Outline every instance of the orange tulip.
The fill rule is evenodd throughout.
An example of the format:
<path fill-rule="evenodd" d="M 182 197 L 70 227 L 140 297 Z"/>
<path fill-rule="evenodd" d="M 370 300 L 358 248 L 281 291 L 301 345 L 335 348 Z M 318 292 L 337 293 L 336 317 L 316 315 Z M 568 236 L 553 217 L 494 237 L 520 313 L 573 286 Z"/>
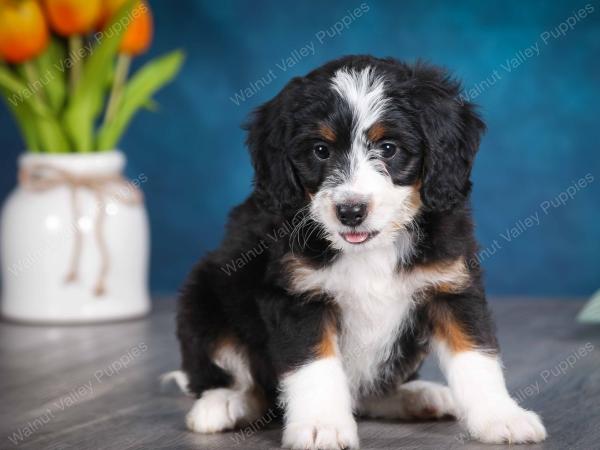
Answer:
<path fill-rule="evenodd" d="M 37 56 L 46 48 L 49 37 L 48 28 L 39 4 L 34 0 L 1 0 L 0 5 L 0 56 L 10 63 L 20 63 Z"/>
<path fill-rule="evenodd" d="M 97 24 L 101 14 L 101 0 L 44 0 L 44 2 L 51 27 L 59 34 L 65 36 L 85 34 L 91 31 Z"/>
<path fill-rule="evenodd" d="M 145 52 L 149 47 L 152 39 L 153 29 L 153 24 L 151 12 L 148 4 L 142 0 L 139 4 L 135 6 L 132 12 L 133 21 L 127 30 L 120 44 L 120 52 L 134 56 Z"/>
<path fill-rule="evenodd" d="M 144 0 L 138 0 L 135 4 L 128 19 L 129 23 L 128 28 L 124 34 L 119 49 L 120 52 L 131 56 L 135 56 L 140 54 L 147 50 L 151 43 L 153 31 L 153 24 L 151 11 L 148 3 Z M 109 23 L 111 18 L 124 4 L 126 0 L 103 0 L 104 9 L 101 23 L 103 27 Z"/>

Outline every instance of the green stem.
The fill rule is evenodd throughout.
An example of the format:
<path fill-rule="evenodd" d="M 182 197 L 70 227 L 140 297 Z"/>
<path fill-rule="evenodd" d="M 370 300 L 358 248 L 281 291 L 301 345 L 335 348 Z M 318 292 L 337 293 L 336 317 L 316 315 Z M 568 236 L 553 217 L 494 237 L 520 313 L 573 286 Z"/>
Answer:
<path fill-rule="evenodd" d="M 117 61 L 113 83 L 104 119 L 104 124 L 110 123 L 114 118 L 119 106 L 123 93 L 131 62 L 131 56 L 124 54 L 119 54 Z"/>
<path fill-rule="evenodd" d="M 35 125 L 38 132 L 41 148 L 39 149 L 51 153 L 56 153 L 68 150 L 67 143 L 58 123 L 53 117 L 43 114 L 35 119 Z M 23 69 L 26 80 L 28 84 L 28 89 L 34 93 L 32 99 L 38 110 L 47 112 L 48 108 L 44 91 L 37 86 L 37 83 L 41 83 L 37 68 L 32 60 L 28 60 L 23 63 Z"/>
<path fill-rule="evenodd" d="M 82 36 L 78 35 L 71 35 L 69 38 L 69 57 L 71 61 L 71 66 L 69 76 L 69 86 L 71 95 L 73 95 L 78 84 L 81 76 L 81 61 L 82 59 L 81 50 L 83 47 L 83 40 Z"/>
<path fill-rule="evenodd" d="M 45 92 L 44 94 L 43 86 L 41 86 L 42 81 L 40 77 L 36 66 L 33 60 L 30 60 L 23 62 L 23 68 L 28 88 L 34 95 L 40 102 L 46 103 Z"/>

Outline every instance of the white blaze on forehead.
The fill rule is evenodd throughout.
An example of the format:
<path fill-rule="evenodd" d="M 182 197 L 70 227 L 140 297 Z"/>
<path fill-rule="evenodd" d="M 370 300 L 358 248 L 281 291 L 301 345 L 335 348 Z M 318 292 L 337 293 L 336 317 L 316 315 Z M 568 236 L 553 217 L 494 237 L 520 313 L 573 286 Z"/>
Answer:
<path fill-rule="evenodd" d="M 376 150 L 369 151 L 366 135 L 370 127 L 382 118 L 389 100 L 385 95 L 385 80 L 383 76 L 377 75 L 372 67 L 369 66 L 361 70 L 344 68 L 337 71 L 332 79 L 332 89 L 342 97 L 348 104 L 353 116 L 352 136 L 350 140 L 351 146 L 348 157 L 348 165 L 346 169 L 332 177 L 331 183 L 346 184 L 348 189 L 365 194 L 369 191 L 377 190 L 377 186 L 389 184 L 389 178 L 385 176 L 385 166 L 374 158 Z"/>
<path fill-rule="evenodd" d="M 353 137 L 352 142 L 360 140 L 362 136 L 382 115 L 388 102 L 384 92 L 385 82 L 384 78 L 375 74 L 373 68 L 369 66 L 359 71 L 344 68 L 337 71 L 332 79 L 332 88 L 347 102 L 351 109 L 354 117 Z"/>

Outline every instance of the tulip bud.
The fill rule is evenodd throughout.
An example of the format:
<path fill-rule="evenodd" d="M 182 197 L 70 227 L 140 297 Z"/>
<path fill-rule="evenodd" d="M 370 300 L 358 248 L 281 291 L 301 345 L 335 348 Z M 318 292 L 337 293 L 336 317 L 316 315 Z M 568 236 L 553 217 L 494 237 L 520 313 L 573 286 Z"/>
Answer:
<path fill-rule="evenodd" d="M 49 36 L 47 25 L 42 11 L 38 3 L 34 0 L 1 0 L 0 5 L 0 56 L 10 63 L 20 63 L 33 58 L 42 53 L 48 44 Z"/>
<path fill-rule="evenodd" d="M 124 35 L 120 45 L 119 52 L 133 56 L 138 55 L 146 51 L 150 45 L 152 39 L 153 29 L 153 24 L 151 12 L 149 6 L 146 1 L 142 0 L 136 5 L 132 11 L 132 16 L 133 20 Z"/>
<path fill-rule="evenodd" d="M 60 35 L 66 36 L 86 34 L 94 28 L 100 19 L 101 9 L 101 0 L 44 0 L 45 6 L 51 27 Z"/>
<path fill-rule="evenodd" d="M 147 50 L 151 43 L 153 31 L 153 24 L 151 11 L 148 3 L 144 0 L 138 0 L 135 4 L 128 19 L 128 27 L 123 36 L 119 49 L 120 53 L 135 56 L 140 54 Z M 101 21 L 103 28 L 110 22 L 110 18 L 123 6 L 126 0 L 104 0 L 103 5 L 104 9 Z"/>

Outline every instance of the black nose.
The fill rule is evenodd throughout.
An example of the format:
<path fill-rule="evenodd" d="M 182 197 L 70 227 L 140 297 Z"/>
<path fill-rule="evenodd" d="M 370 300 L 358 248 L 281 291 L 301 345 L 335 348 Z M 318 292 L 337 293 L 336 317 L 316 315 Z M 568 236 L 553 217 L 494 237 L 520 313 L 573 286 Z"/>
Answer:
<path fill-rule="evenodd" d="M 352 227 L 360 225 L 363 222 L 367 215 L 367 203 L 345 203 L 336 205 L 336 212 L 337 216 L 341 223 L 347 226 L 352 226 Z"/>

